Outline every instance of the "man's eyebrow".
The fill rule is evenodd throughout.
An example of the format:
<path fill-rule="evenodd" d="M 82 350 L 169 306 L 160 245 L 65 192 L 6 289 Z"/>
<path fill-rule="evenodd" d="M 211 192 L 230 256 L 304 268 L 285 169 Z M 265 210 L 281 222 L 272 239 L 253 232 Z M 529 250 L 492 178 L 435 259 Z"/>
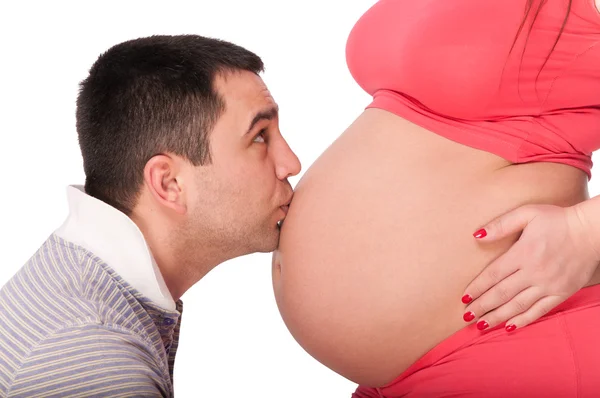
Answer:
<path fill-rule="evenodd" d="M 271 120 L 276 117 L 277 117 L 278 113 L 278 108 L 279 107 L 275 106 L 271 108 L 270 109 L 261 111 L 256 114 L 251 122 L 246 134 L 250 133 L 256 124 L 262 120 Z"/>

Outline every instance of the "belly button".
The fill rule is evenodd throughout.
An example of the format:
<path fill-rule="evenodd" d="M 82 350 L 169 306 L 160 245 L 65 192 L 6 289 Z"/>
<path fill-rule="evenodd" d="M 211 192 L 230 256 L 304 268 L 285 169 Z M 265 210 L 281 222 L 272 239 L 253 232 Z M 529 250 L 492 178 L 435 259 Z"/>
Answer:
<path fill-rule="evenodd" d="M 281 271 L 281 260 L 279 251 L 277 249 L 273 252 L 272 259 L 272 267 L 277 269 L 277 270 Z"/>

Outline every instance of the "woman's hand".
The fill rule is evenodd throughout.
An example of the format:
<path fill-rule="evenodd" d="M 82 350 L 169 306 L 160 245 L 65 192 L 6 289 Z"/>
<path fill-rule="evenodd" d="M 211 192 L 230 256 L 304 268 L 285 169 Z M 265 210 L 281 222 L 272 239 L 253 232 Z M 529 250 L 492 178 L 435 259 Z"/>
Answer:
<path fill-rule="evenodd" d="M 467 288 L 462 302 L 468 305 L 464 318 L 467 323 L 479 317 L 477 327 L 482 330 L 496 326 L 506 321 L 506 330 L 510 331 L 526 326 L 544 315 L 571 296 L 589 282 L 600 261 L 600 255 L 596 241 L 600 241 L 600 237 L 591 236 L 591 231 L 578 205 L 566 208 L 550 205 L 524 205 L 494 220 L 473 235 L 483 244 L 503 238 L 522 231 L 520 238 L 509 250 L 486 267 Z"/>

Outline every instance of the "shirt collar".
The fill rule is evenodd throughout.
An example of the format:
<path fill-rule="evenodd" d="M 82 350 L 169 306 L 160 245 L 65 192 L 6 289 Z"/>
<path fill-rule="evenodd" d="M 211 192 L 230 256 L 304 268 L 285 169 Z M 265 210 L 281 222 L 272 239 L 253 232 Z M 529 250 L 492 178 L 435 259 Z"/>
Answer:
<path fill-rule="evenodd" d="M 73 185 L 67 188 L 67 193 L 70 213 L 64 224 L 55 233 L 60 237 L 84 248 L 100 258 L 135 289 L 161 307 L 170 310 L 175 310 L 176 306 L 142 233 L 134 222 L 122 212 L 111 206 L 85 193 L 82 186 Z"/>

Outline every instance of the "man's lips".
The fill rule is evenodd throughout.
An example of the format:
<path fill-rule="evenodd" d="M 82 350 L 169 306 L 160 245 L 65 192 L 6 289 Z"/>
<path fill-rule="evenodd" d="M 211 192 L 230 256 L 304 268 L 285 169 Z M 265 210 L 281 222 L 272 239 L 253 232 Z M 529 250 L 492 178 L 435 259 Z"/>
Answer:
<path fill-rule="evenodd" d="M 278 224 L 280 227 L 286 217 L 288 213 L 289 207 L 293 197 L 293 193 L 285 203 L 284 205 L 280 206 L 280 208 L 283 212 L 284 213 L 284 217 L 280 220 L 279 219 Z"/>
<path fill-rule="evenodd" d="M 287 215 L 289 208 L 289 206 L 291 202 L 293 197 L 293 192 L 289 197 L 287 201 L 281 206 L 280 207 L 284 212 Z"/>

